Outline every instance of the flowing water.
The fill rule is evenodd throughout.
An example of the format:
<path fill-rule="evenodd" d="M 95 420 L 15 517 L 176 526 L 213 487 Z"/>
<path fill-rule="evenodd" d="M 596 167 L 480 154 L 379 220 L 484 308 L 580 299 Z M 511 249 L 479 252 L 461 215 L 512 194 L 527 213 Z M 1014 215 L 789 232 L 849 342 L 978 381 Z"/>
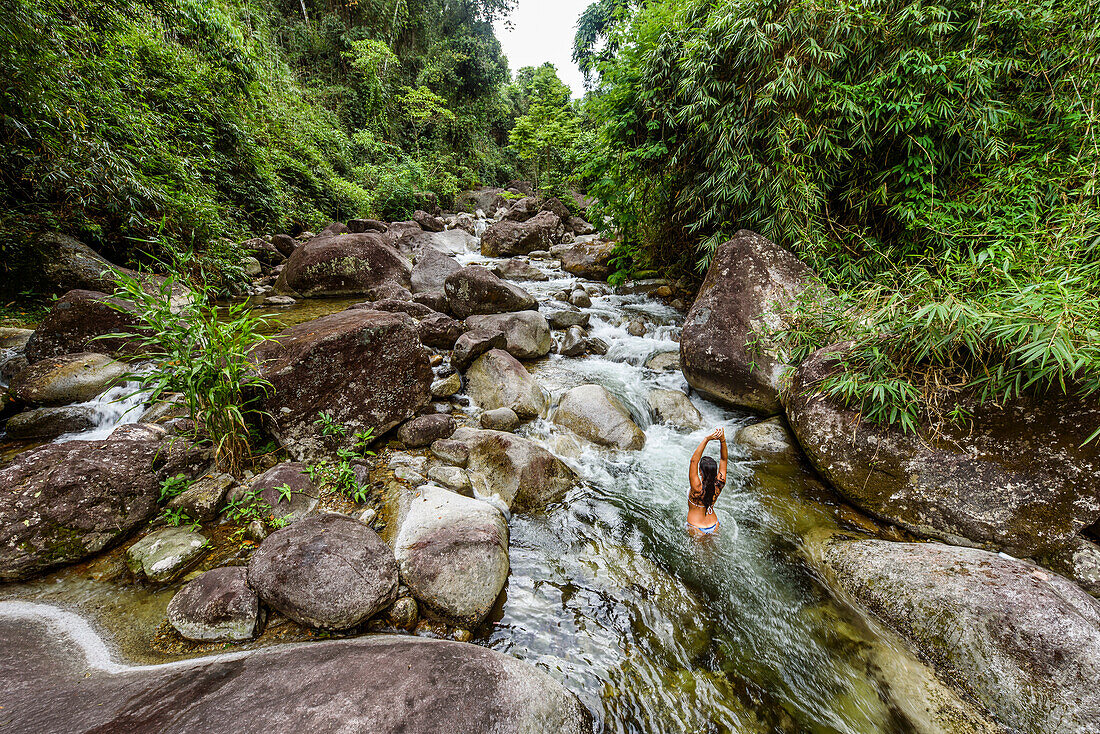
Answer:
<path fill-rule="evenodd" d="M 580 474 L 584 482 L 547 510 L 510 518 L 510 574 L 503 599 L 477 641 L 537 665 L 571 688 L 594 714 L 599 732 L 899 733 L 930 729 L 920 725 L 921 701 L 929 684 L 926 671 L 829 594 L 804 552 L 805 541 L 860 524 L 795 458 L 760 458 L 736 443 L 737 428 L 756 420 L 692 396 L 707 425 L 694 433 L 653 422 L 645 395 L 654 387 L 688 390 L 679 371 L 650 371 L 643 363 L 656 352 L 676 350 L 682 316 L 660 302 L 640 295 L 617 295 L 604 285 L 580 282 L 594 290 L 590 333 L 611 345 L 606 356 L 552 357 L 527 366 L 553 396 L 582 383 L 600 383 L 624 402 L 647 434 L 643 450 L 623 452 L 597 448 L 562 435 L 548 420 L 528 424 L 519 431 L 562 455 Z M 723 526 L 716 535 L 693 541 L 685 529 L 688 460 L 701 439 L 716 426 L 725 426 L 730 446 L 729 482 L 716 507 Z M 579 283 L 549 260 L 532 260 L 550 279 L 520 283 L 549 308 L 555 294 Z M 288 309 L 271 309 L 272 325 L 297 323 L 346 307 L 343 301 L 306 301 Z M 137 593 L 129 603 L 145 627 L 159 624 L 170 592 Z M 98 594 L 86 578 L 68 581 L 87 611 Z M 16 594 L 43 599 L 57 598 L 45 580 Z M 625 324 L 640 317 L 646 324 L 645 336 L 628 335 Z M 458 257 L 464 263 L 487 261 L 477 252 Z M 122 613 L 100 599 L 106 614 Z"/>

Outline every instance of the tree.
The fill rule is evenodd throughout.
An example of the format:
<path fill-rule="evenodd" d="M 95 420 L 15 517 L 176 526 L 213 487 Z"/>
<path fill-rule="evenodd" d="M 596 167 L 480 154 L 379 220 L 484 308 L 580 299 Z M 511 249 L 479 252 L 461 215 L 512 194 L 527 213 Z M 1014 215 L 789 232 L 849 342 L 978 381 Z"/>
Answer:
<path fill-rule="evenodd" d="M 580 119 L 570 100 L 571 91 L 558 77 L 554 66 L 548 63 L 538 68 L 526 67 L 519 72 L 517 78 L 520 104 L 526 112 L 518 118 L 509 134 L 509 142 L 520 160 L 528 164 L 537 190 L 563 195 L 572 172 L 571 165 L 575 160 L 578 143 L 581 137 Z"/>

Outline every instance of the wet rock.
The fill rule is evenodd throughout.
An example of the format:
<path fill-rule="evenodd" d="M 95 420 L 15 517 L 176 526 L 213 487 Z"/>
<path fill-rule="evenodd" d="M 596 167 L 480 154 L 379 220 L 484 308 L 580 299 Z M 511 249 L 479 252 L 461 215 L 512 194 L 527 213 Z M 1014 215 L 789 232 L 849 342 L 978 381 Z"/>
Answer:
<path fill-rule="evenodd" d="M 477 359 L 466 372 L 467 393 L 484 411 L 504 407 L 512 408 L 520 418 L 531 418 L 546 415 L 549 407 L 549 395 L 530 375 L 520 362 L 503 350 L 492 349 Z"/>
<path fill-rule="evenodd" d="M 408 315 L 367 310 L 347 310 L 288 328 L 252 351 L 262 377 L 270 381 L 274 389 L 263 394 L 263 407 L 271 417 L 271 431 L 297 460 L 334 451 L 339 447 L 354 448 L 356 433 L 372 429 L 376 438 L 413 415 L 431 399 L 430 386 L 433 379 L 428 351 L 421 342 L 414 322 Z M 323 437 L 315 423 L 322 410 L 345 428 L 345 437 Z"/>
<path fill-rule="evenodd" d="M 779 416 L 741 428 L 736 435 L 736 441 L 741 444 L 755 451 L 762 453 L 797 453 L 794 439 L 782 418 Z"/>
<path fill-rule="evenodd" d="M 479 357 L 492 349 L 503 349 L 507 342 L 505 335 L 500 330 L 469 330 L 456 340 L 451 360 L 452 364 L 456 370 L 465 371 Z"/>
<path fill-rule="evenodd" d="M 34 363 L 16 375 L 10 385 L 13 395 L 22 402 L 30 405 L 57 406 L 88 401 L 124 379 L 128 372 L 127 366 L 103 354 L 89 353 L 78 353 L 47 359 Z"/>
<path fill-rule="evenodd" d="M 643 321 L 636 319 L 630 322 L 627 328 L 628 335 L 629 334 L 636 337 L 643 337 L 646 333 L 646 327 Z"/>
<path fill-rule="evenodd" d="M 417 417 L 405 423 L 398 429 L 398 437 L 405 446 L 411 448 L 417 448 L 427 446 L 438 440 L 448 438 L 454 431 L 456 427 L 455 420 L 449 415 L 439 413 Z"/>
<path fill-rule="evenodd" d="M 355 219 L 347 221 L 347 225 L 350 232 L 355 233 L 375 232 L 384 233 L 388 231 L 389 227 L 386 223 L 372 219 Z"/>
<path fill-rule="evenodd" d="M 440 398 L 444 398 L 452 396 L 460 392 L 462 388 L 461 377 L 457 372 L 447 377 L 434 381 L 431 386 L 431 390 L 433 397 Z"/>
<path fill-rule="evenodd" d="M 525 222 L 519 222 L 504 220 L 491 225 L 481 237 L 481 251 L 483 255 L 493 257 L 504 257 L 527 254 L 533 250 L 548 250 L 554 245 L 560 242 L 565 230 L 561 218 L 550 212 L 541 212 Z"/>
<path fill-rule="evenodd" d="M 290 522 L 295 522 L 311 515 L 319 503 L 321 491 L 309 477 L 306 464 L 299 462 L 282 462 L 255 477 L 249 485 L 238 485 L 228 495 L 228 500 L 242 509 L 254 508 L 267 518 L 282 518 Z"/>
<path fill-rule="evenodd" d="M 678 351 L 666 351 L 656 353 L 647 359 L 645 363 L 645 367 L 656 371 L 673 370 L 679 370 L 680 366 L 680 355 Z"/>
<path fill-rule="evenodd" d="M 382 635 L 290 645 L 278 645 L 232 655 L 211 655 L 160 666 L 90 665 L 88 639 L 70 635 L 63 626 L 29 612 L 23 617 L 0 617 L 0 641 L 6 658 L 4 711 L 26 732 L 118 732 L 120 725 L 166 734 L 231 731 L 240 734 L 270 733 L 273 720 L 282 731 L 341 731 L 377 734 L 438 734 L 445 732 L 512 734 L 592 734 L 591 717 L 571 692 L 532 665 L 481 646 L 403 635 Z"/>
<path fill-rule="evenodd" d="M 271 237 L 271 242 L 284 257 L 289 257 L 298 246 L 298 242 L 291 236 L 284 234 L 276 234 Z"/>
<path fill-rule="evenodd" d="M 537 300 L 524 290 L 495 276 L 492 272 L 481 266 L 471 265 L 446 277 L 444 288 L 450 312 L 458 318 L 465 318 L 472 315 L 483 314 L 493 314 L 537 309 Z"/>
<path fill-rule="evenodd" d="M 553 422 L 569 429 L 580 436 L 600 445 L 623 449 L 637 450 L 643 447 L 646 439 L 645 434 L 634 422 L 624 405 L 601 385 L 582 385 L 566 392 L 562 397 L 553 416 Z"/>
<path fill-rule="evenodd" d="M 156 514 L 162 479 L 180 473 L 193 474 L 205 459 L 180 441 L 167 445 L 156 441 L 117 441 L 101 442 L 75 441 L 62 444 L 50 444 L 21 454 L 0 470 L 0 581 L 24 579 L 91 556 L 124 539 Z"/>
<path fill-rule="evenodd" d="M 94 410 L 87 406 L 63 406 L 38 408 L 19 413 L 9 418 L 3 428 L 9 439 L 52 439 L 67 433 L 76 433 L 89 430 L 97 425 L 97 416 Z"/>
<path fill-rule="evenodd" d="M 421 342 L 426 346 L 437 349 L 452 349 L 461 336 L 465 333 L 465 328 L 462 323 L 442 313 L 435 313 L 420 321 L 416 328 Z"/>
<path fill-rule="evenodd" d="M 225 473 L 210 473 L 199 478 L 185 491 L 169 500 L 167 508 L 184 512 L 192 521 L 207 522 L 213 520 L 221 510 L 229 490 L 237 484 L 235 477 Z"/>
<path fill-rule="evenodd" d="M 791 429 L 812 465 L 842 494 L 861 509 L 920 534 L 959 544 L 979 544 L 1017 556 L 1043 559 L 1076 547 L 1082 532 L 1100 520 L 1100 486 L 1096 481 L 1096 467 L 1100 466 L 1100 444 L 1085 442 L 1100 423 L 1100 404 L 1056 395 L 1008 401 L 1003 408 L 974 406 L 970 425 L 921 425 L 921 435 L 908 434 L 899 429 L 871 423 L 837 399 L 816 393 L 815 386 L 839 369 L 844 345 L 816 351 L 795 372 L 784 400 Z"/>
<path fill-rule="evenodd" d="M 301 296 L 305 297 L 367 295 L 386 282 L 405 289 L 411 287 L 411 266 L 403 256 L 386 243 L 384 235 L 370 232 L 337 236 L 323 234 L 299 246 L 288 260 L 275 285 L 276 290 L 280 295 Z"/>
<path fill-rule="evenodd" d="M 519 423 L 519 418 L 515 412 L 511 408 L 504 407 L 483 412 L 480 417 L 480 423 L 482 427 L 488 429 L 508 432 L 514 429 Z"/>
<path fill-rule="evenodd" d="M 453 258 L 434 248 L 424 248 L 418 255 L 411 274 L 412 292 L 419 293 L 442 290 L 446 280 L 450 275 L 461 270 L 462 266 Z"/>
<path fill-rule="evenodd" d="M 505 208 L 510 204 L 502 195 L 503 189 L 495 187 L 482 187 L 478 189 L 459 193 L 455 196 L 454 203 L 456 210 L 474 213 L 480 210 L 491 217 L 498 209 Z"/>
<path fill-rule="evenodd" d="M 796 301 L 800 293 L 813 282 L 813 274 L 793 254 L 752 231 L 740 230 L 734 237 L 716 250 L 702 287 L 684 323 L 680 345 L 682 371 L 689 384 L 706 396 L 718 402 L 767 414 L 779 413 L 779 378 L 785 366 L 776 359 L 775 347 L 765 334 L 783 326 L 782 311 Z"/>
<path fill-rule="evenodd" d="M 606 281 L 611 272 L 610 262 L 616 243 L 612 241 L 595 239 L 590 241 L 581 241 L 553 248 L 550 253 L 561 259 L 563 269 L 570 274 L 591 280 Z"/>
<path fill-rule="evenodd" d="M 546 316 L 547 321 L 551 328 L 557 330 L 566 329 L 572 326 L 578 326 L 583 328 L 587 328 L 590 322 L 590 314 L 582 312 L 576 309 L 554 311 Z"/>
<path fill-rule="evenodd" d="M 577 475 L 556 456 L 532 441 L 502 431 L 461 428 L 453 436 L 466 447 L 466 468 L 476 496 L 489 500 L 503 508 L 521 510 L 538 510 L 559 499 L 577 482 Z"/>
<path fill-rule="evenodd" d="M 264 306 L 273 307 L 286 307 L 291 306 L 297 303 L 296 299 L 289 296 L 276 295 L 274 296 L 268 296 L 264 298 L 263 303 Z"/>
<path fill-rule="evenodd" d="M 34 362 L 53 357 L 80 352 L 90 349 L 106 353 L 118 353 L 127 351 L 127 340 L 121 338 L 103 339 L 96 338 L 107 334 L 133 332 L 138 320 L 132 312 L 133 307 L 120 300 L 110 298 L 106 293 L 84 290 L 74 290 L 68 292 L 54 303 L 49 313 L 38 326 L 26 346 L 26 354 L 29 361 Z M 138 348 L 133 343 L 129 351 Z"/>
<path fill-rule="evenodd" d="M 447 439 L 434 442 L 431 447 L 431 451 L 432 455 L 444 462 L 456 466 L 464 467 L 467 463 L 469 455 L 469 449 L 467 445 L 460 441 Z"/>
<path fill-rule="evenodd" d="M 411 597 L 406 596 L 398 599 L 390 608 L 387 612 L 387 621 L 396 628 L 410 631 L 415 628 L 418 618 L 418 606 L 415 600 Z"/>
<path fill-rule="evenodd" d="M 471 492 L 471 482 L 468 473 L 459 467 L 438 465 L 429 469 L 427 475 L 428 479 L 463 495 L 469 496 Z"/>
<path fill-rule="evenodd" d="M 426 485 L 420 489 L 420 495 L 412 500 L 395 542 L 395 553 L 402 577 L 416 599 L 450 621 L 476 626 L 488 614 L 502 589 L 508 573 L 508 529 L 503 515 L 494 507 L 482 501 L 465 497 L 441 487 Z"/>
<path fill-rule="evenodd" d="M 177 632 L 186 639 L 199 642 L 237 642 L 253 639 L 259 632 L 262 622 L 261 611 L 257 594 L 247 585 L 247 571 L 245 567 L 224 567 L 210 570 L 188 583 L 174 595 L 167 608 L 168 621 Z"/>
<path fill-rule="evenodd" d="M 570 326 L 566 331 L 558 347 L 558 353 L 568 357 L 575 357 L 583 355 L 587 349 L 587 333 L 579 326 Z"/>
<path fill-rule="evenodd" d="M 695 430 L 703 426 L 703 418 L 688 396 L 677 390 L 653 389 L 648 394 L 647 398 L 651 408 L 659 421 L 690 430 Z"/>
<path fill-rule="evenodd" d="M 194 527 L 166 527 L 149 533 L 126 550 L 127 563 L 134 573 L 154 583 L 167 583 L 173 580 L 185 570 L 200 560 L 206 553 L 207 538 Z"/>
<path fill-rule="evenodd" d="M 498 277 L 509 280 L 522 281 L 544 281 L 548 280 L 548 276 L 540 270 L 529 263 L 515 257 L 493 267 L 493 271 Z"/>
<path fill-rule="evenodd" d="M 825 545 L 821 557 L 833 581 L 859 604 L 917 649 L 948 681 L 979 702 L 1011 731 L 1045 734 L 1091 731 L 1100 719 L 1100 693 L 1094 683 L 1100 676 L 1100 603 L 1063 578 L 1028 563 L 971 548 L 952 547 L 934 543 L 897 543 L 875 540 L 837 540 Z"/>
<path fill-rule="evenodd" d="M 553 344 L 547 320 L 538 311 L 521 311 L 512 313 L 472 316 L 466 319 L 466 326 L 472 331 L 482 331 L 486 332 L 499 331 L 505 335 L 505 351 L 520 359 L 533 359 L 547 355 Z"/>
<path fill-rule="evenodd" d="M 569 295 L 569 302 L 576 307 L 585 308 L 592 306 L 591 296 L 582 289 L 576 289 Z"/>
<path fill-rule="evenodd" d="M 253 555 L 248 564 L 248 582 L 263 602 L 300 624 L 324 629 L 341 630 L 355 627 L 391 605 L 396 598 L 398 576 L 396 563 L 390 550 L 372 529 L 354 519 L 339 514 L 326 514 L 299 521 L 268 536 Z"/>
<path fill-rule="evenodd" d="M 606 355 L 610 349 L 610 345 L 602 339 L 595 337 L 589 337 L 586 341 L 586 349 L 589 354 L 598 355 Z"/>
<path fill-rule="evenodd" d="M 503 216 L 504 220 L 516 222 L 524 222 L 532 218 L 541 211 L 541 202 L 539 198 L 534 196 L 528 196 L 511 202 Z"/>
<path fill-rule="evenodd" d="M 418 210 L 413 213 L 412 218 L 425 232 L 442 232 L 444 229 L 444 224 L 441 219 L 422 210 Z"/>

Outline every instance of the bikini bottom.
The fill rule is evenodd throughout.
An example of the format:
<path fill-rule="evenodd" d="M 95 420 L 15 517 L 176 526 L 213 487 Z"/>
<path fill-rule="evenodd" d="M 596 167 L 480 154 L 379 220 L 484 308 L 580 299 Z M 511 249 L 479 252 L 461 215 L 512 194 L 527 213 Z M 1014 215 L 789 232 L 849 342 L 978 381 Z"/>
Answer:
<path fill-rule="evenodd" d="M 705 534 L 712 534 L 716 533 L 720 524 L 717 520 L 711 525 L 702 527 L 693 525 L 689 522 L 687 525 L 689 531 L 696 531 Z"/>

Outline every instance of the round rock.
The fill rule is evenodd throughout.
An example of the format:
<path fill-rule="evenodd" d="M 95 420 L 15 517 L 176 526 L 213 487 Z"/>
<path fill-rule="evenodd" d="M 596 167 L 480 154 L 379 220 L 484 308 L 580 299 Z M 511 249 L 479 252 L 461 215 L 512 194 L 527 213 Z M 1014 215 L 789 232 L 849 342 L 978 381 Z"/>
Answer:
<path fill-rule="evenodd" d="M 261 624 L 261 617 L 258 597 L 247 583 L 247 571 L 245 567 L 224 567 L 210 570 L 187 584 L 172 598 L 167 609 L 168 621 L 177 632 L 187 639 L 201 642 L 244 641 L 255 637 Z"/>

